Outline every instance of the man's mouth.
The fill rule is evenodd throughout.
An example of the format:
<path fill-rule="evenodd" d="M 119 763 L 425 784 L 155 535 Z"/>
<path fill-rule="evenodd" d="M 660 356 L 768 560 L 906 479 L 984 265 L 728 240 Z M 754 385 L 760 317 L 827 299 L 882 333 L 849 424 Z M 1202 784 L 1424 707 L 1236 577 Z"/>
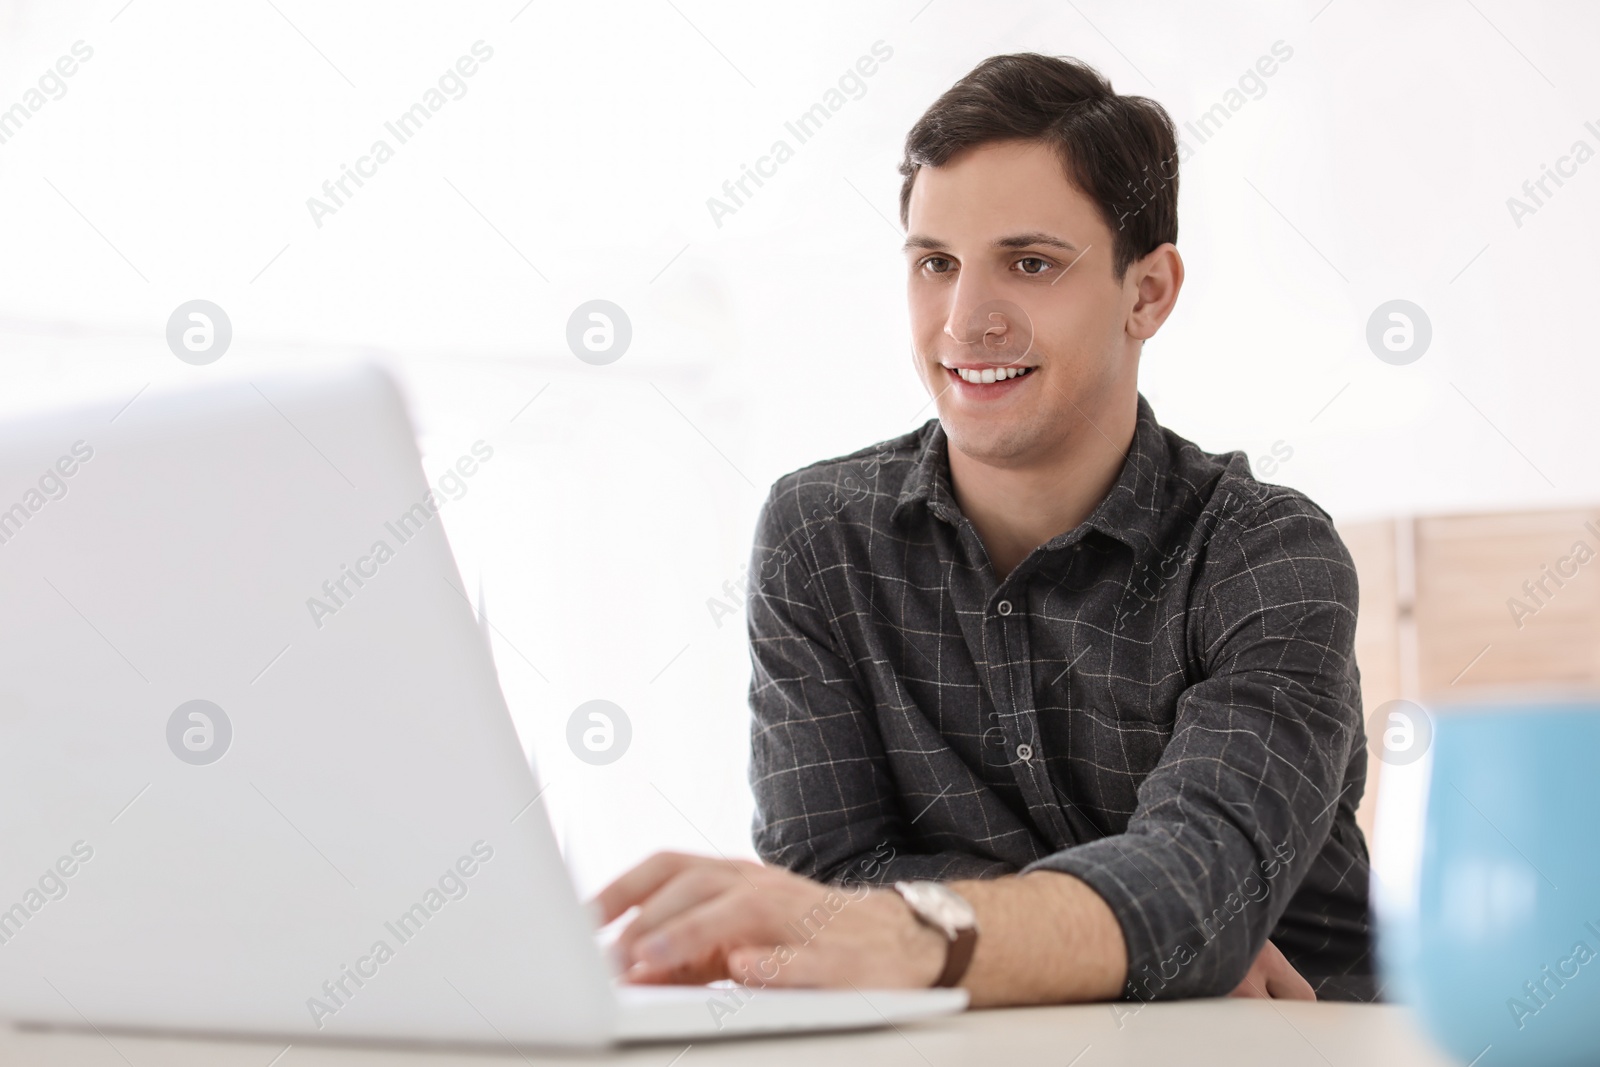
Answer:
<path fill-rule="evenodd" d="M 993 384 L 1029 374 L 1035 368 L 1031 366 L 977 367 L 961 367 L 948 364 L 942 364 L 947 371 L 956 375 L 969 384 Z"/>

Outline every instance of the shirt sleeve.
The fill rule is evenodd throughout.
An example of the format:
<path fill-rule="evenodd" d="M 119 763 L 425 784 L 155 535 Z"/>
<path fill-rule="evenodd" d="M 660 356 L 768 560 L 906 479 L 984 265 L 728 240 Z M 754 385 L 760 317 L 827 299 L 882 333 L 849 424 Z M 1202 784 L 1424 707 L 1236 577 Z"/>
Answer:
<path fill-rule="evenodd" d="M 902 878 L 949 879 L 987 877 L 1014 871 L 1008 864 L 963 852 L 915 853 L 880 735 L 853 668 L 830 624 L 812 540 L 820 536 L 819 524 L 831 521 L 829 508 L 805 520 L 800 487 L 788 477 L 778 483 L 761 511 L 750 568 L 750 593 L 746 602 L 753 672 L 748 696 L 752 713 L 751 784 L 755 799 L 754 845 L 763 860 L 819 880 L 885 883 Z"/>
<path fill-rule="evenodd" d="M 1349 758 L 1364 734 L 1353 646 L 1358 591 L 1353 563 L 1327 516 L 1304 498 L 1281 494 L 1213 534 L 1195 582 L 1193 642 L 1203 675 L 1178 698 L 1172 736 L 1156 768 L 1142 781 L 1126 832 L 1060 851 L 1025 868 L 1065 872 L 1084 880 L 1105 899 L 1121 925 L 1128 951 L 1128 994 L 1141 1000 L 1228 994 L 1242 979 L 1330 834 Z"/>

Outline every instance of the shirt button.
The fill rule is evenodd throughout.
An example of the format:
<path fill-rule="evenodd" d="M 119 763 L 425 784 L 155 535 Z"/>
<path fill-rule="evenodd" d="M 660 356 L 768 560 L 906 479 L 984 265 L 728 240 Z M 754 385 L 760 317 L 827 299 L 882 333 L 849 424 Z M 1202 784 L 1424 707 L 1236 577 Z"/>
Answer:
<path fill-rule="evenodd" d="M 1033 755 L 1033 750 L 1031 745 L 1025 743 L 1019 745 L 1016 750 L 1016 754 L 1019 759 L 1025 762 L 1030 761 Z"/>
<path fill-rule="evenodd" d="M 997 605 L 998 613 L 1004 616 L 1011 614 L 1013 609 L 1012 603 L 1008 600 L 1001 600 Z"/>

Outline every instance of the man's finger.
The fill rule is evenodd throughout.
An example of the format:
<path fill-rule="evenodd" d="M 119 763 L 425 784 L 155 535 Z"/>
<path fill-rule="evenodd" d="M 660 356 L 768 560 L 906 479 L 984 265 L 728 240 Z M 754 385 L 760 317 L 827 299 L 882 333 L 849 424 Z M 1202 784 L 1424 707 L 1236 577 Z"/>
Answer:
<path fill-rule="evenodd" d="M 1282 972 L 1270 974 L 1266 982 L 1268 994 L 1274 999 L 1317 1000 L 1314 989 L 1298 971 L 1285 961 Z"/>
<path fill-rule="evenodd" d="M 1261 984 L 1265 987 L 1267 996 L 1280 999 L 1315 1000 L 1316 996 L 1311 986 L 1286 958 L 1275 944 L 1269 940 L 1258 957 L 1252 970 L 1259 971 Z"/>
<path fill-rule="evenodd" d="M 762 988 L 769 985 L 780 987 L 786 984 L 787 977 L 784 973 L 784 964 L 792 959 L 793 950 L 785 945 L 768 945 L 764 946 L 746 946 L 730 951 L 727 956 L 727 971 L 730 978 L 752 989 Z"/>
<path fill-rule="evenodd" d="M 706 858 L 679 853 L 662 852 L 654 854 L 621 875 L 603 889 L 591 902 L 591 906 L 599 909 L 602 925 L 607 924 L 647 898 L 669 879 L 695 862 L 704 862 Z"/>
<path fill-rule="evenodd" d="M 782 940 L 781 932 L 775 929 L 778 924 L 769 922 L 761 900 L 746 890 L 732 890 L 669 919 L 656 930 L 634 944 L 632 956 L 634 961 L 645 965 L 650 973 L 666 971 L 694 963 L 714 954 L 724 957 L 726 952 L 745 946 L 771 944 Z"/>
<path fill-rule="evenodd" d="M 1259 973 L 1259 964 L 1252 967 L 1240 984 L 1228 996 L 1236 998 L 1246 998 L 1269 999 L 1264 977 Z"/>
<path fill-rule="evenodd" d="M 1317 1000 L 1315 992 L 1308 982 L 1269 939 L 1258 954 L 1243 980 L 1229 995 L 1233 997 L 1311 1000 Z"/>
<path fill-rule="evenodd" d="M 725 978 L 738 977 L 729 972 L 722 956 L 713 956 L 693 964 L 664 971 L 654 971 L 643 965 L 638 965 L 625 971 L 622 976 L 624 981 L 634 984 L 675 985 L 702 985 Z"/>
<path fill-rule="evenodd" d="M 639 912 L 616 939 L 615 949 L 624 959 L 628 958 L 633 946 L 640 938 L 653 932 L 670 919 L 720 895 L 732 886 L 745 884 L 739 872 L 727 867 L 692 865 L 677 872 L 639 904 Z"/>

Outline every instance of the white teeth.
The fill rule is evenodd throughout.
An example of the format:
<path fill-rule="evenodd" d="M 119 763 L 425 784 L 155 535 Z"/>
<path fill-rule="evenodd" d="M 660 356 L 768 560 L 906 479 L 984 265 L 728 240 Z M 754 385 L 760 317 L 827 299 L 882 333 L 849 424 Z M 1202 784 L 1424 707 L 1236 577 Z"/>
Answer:
<path fill-rule="evenodd" d="M 969 368 L 952 368 L 963 380 L 973 384 L 988 384 L 1023 375 L 1031 371 L 1032 367 L 1004 367 L 1002 368 L 986 368 L 981 370 Z"/>

